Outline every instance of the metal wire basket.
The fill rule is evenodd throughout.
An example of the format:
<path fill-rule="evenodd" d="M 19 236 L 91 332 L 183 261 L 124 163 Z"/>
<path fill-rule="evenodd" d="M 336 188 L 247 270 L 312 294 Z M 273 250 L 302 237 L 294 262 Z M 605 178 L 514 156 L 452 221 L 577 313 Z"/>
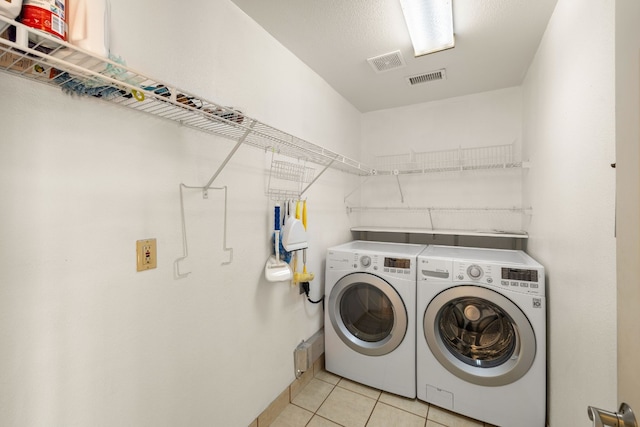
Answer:
<path fill-rule="evenodd" d="M 267 194 L 271 200 L 276 201 L 294 199 L 299 199 L 303 191 L 304 184 L 312 182 L 315 174 L 315 169 L 308 167 L 303 164 L 294 163 L 280 160 L 272 160 L 271 164 Z"/>

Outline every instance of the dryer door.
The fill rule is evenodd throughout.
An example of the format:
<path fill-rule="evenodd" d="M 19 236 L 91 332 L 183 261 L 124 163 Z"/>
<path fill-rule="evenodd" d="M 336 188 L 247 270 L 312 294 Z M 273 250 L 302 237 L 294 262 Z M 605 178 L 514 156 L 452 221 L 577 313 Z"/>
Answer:
<path fill-rule="evenodd" d="M 378 356 L 389 353 L 400 345 L 407 331 L 408 318 L 406 308 L 400 296 L 393 286 L 378 276 L 366 273 L 352 273 L 340 279 L 333 287 L 329 297 L 328 312 L 334 330 L 343 342 L 353 350 L 365 355 Z"/>
<path fill-rule="evenodd" d="M 430 350 L 439 362 L 451 373 L 468 382 L 484 386 L 498 386 L 513 383 L 526 374 L 536 357 L 536 338 L 532 327 L 526 316 L 510 299 L 499 293 L 492 290 L 475 286 L 457 286 L 446 290 L 437 295 L 429 304 L 424 314 L 423 331 Z"/>

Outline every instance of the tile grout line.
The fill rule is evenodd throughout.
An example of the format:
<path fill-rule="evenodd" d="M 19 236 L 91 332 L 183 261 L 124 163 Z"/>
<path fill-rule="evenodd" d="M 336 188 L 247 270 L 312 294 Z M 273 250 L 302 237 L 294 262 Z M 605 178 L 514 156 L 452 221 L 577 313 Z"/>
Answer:
<path fill-rule="evenodd" d="M 313 363 L 313 373 L 310 380 L 297 392 L 296 397 L 300 394 L 301 390 L 307 387 L 313 379 L 317 379 L 323 383 L 331 386 L 331 390 L 316 409 L 313 411 L 298 405 L 293 402 L 292 394 L 292 387 L 295 382 L 290 384 L 287 388 L 288 394 L 288 403 L 312 414 L 311 419 L 304 425 L 308 425 L 315 416 L 343 427 L 342 425 L 323 416 L 318 414 L 318 411 L 325 403 L 331 394 L 338 388 L 343 390 L 375 401 L 374 406 L 366 421 L 365 427 L 369 423 L 378 403 L 385 405 L 408 414 L 423 418 L 422 416 L 404 408 L 380 400 L 385 392 L 371 387 L 365 386 L 370 389 L 378 392 L 377 397 L 375 398 L 339 385 L 342 380 L 351 381 L 341 376 L 331 373 L 324 368 L 324 360 L 320 361 L 323 355 Z M 427 405 L 427 412 L 424 418 L 425 422 L 425 426 L 430 420 L 435 426 L 448 427 L 428 418 L 433 406 L 427 402 L 422 402 Z M 339 379 L 335 384 L 319 377 L 317 374 L 323 371 Z M 249 427 L 263 427 L 259 421 L 260 415 L 251 423 Z M 488 427 L 490 424 L 482 423 L 482 427 Z M 316 364 L 319 363 L 318 368 L 316 372 Z M 386 394 L 396 396 L 391 393 Z M 403 398 L 401 395 L 397 397 Z M 274 400 L 270 406 L 274 404 Z M 267 408 L 263 413 L 267 412 Z M 277 414 L 274 419 L 277 418 Z"/>
<path fill-rule="evenodd" d="M 326 401 L 331 393 L 334 391 L 337 386 L 337 384 L 332 384 L 319 378 L 318 378 L 314 375 L 315 376 L 311 379 L 317 378 L 320 382 L 321 381 L 332 386 L 332 389 L 318 406 L 318 408 L 312 412 L 305 408 L 298 405 L 292 401 L 290 403 L 295 406 L 304 410 L 308 411 L 312 413 L 312 417 L 311 418 L 305 425 L 305 426 L 309 424 L 315 415 L 316 416 L 317 416 L 324 419 L 328 421 L 334 422 L 336 424 L 334 421 L 329 420 L 321 415 L 317 414 L 317 412 L 320 408 Z M 306 387 L 310 384 L 308 384 L 304 386 Z"/>
<path fill-rule="evenodd" d="M 375 401 L 374 407 L 368 417 L 365 427 L 369 422 L 378 403 L 382 404 L 403 412 L 420 418 L 424 418 L 426 427 L 427 420 L 429 421 L 428 417 L 431 405 L 425 402 L 427 405 L 427 413 L 424 417 L 408 410 L 399 407 L 390 403 L 384 402 L 380 400 L 384 392 L 381 390 L 370 388 L 379 392 L 375 399 L 365 394 L 347 388 L 339 385 L 344 377 L 341 377 L 336 384 L 331 383 L 315 376 L 313 377 L 323 382 L 332 386 L 332 388 L 318 408 L 313 414 L 324 419 L 328 419 L 316 413 L 325 402 L 333 391 L 338 387 L 344 390 Z M 443 427 L 446 427 L 432 420 L 436 424 Z M 339 424 L 334 421 L 328 420 L 334 423 Z M 306 409 L 297 405 L 299 408 Z"/>

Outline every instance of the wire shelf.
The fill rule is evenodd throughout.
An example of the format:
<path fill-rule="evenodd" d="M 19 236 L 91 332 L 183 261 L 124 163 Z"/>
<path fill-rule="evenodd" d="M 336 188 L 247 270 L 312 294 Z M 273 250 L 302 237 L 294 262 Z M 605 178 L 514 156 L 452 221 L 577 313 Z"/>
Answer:
<path fill-rule="evenodd" d="M 133 110 L 153 115 L 208 133 L 238 141 L 249 131 L 244 143 L 257 148 L 354 174 L 363 176 L 372 174 L 372 168 L 364 164 L 274 128 L 249 117 L 233 108 L 222 106 L 164 82 L 149 77 L 117 62 L 97 56 L 46 34 L 33 29 L 0 15 L 0 29 L 5 22 L 9 27 L 0 38 L 0 71 L 59 88 L 72 95 L 91 97 Z M 36 44 L 28 40 L 40 40 Z"/>
<path fill-rule="evenodd" d="M 512 144 L 473 148 L 462 148 L 428 152 L 412 153 L 397 155 L 375 156 L 372 163 L 378 174 L 391 174 L 430 173 L 473 170 L 518 168 L 522 166 L 522 162 L 514 160 L 513 148 Z"/>

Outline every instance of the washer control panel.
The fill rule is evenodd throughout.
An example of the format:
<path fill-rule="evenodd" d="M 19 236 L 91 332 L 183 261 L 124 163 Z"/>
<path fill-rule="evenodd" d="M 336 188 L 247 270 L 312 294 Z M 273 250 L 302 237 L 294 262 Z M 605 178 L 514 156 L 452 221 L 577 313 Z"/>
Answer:
<path fill-rule="evenodd" d="M 465 281 L 482 282 L 490 284 L 494 283 L 494 272 L 495 266 L 488 264 L 484 264 L 468 262 L 459 262 L 454 262 L 454 281 Z"/>
<path fill-rule="evenodd" d="M 530 269 L 506 267 L 501 265 L 458 261 L 453 261 L 453 282 L 465 282 L 483 284 L 489 285 L 524 293 L 535 294 L 544 294 L 539 273 L 537 269 Z"/>

